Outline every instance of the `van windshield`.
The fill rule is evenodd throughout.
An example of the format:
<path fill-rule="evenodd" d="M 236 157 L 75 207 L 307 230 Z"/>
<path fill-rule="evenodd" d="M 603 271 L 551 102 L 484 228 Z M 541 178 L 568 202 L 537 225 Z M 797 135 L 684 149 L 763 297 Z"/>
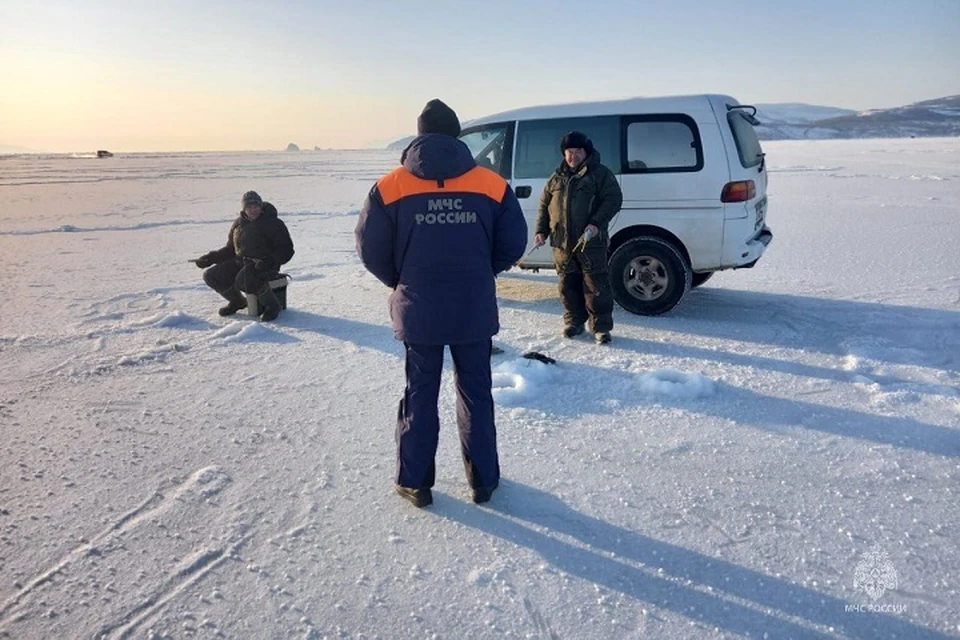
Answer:
<path fill-rule="evenodd" d="M 762 162 L 764 156 L 759 139 L 753 125 L 750 122 L 746 114 L 738 110 L 734 110 L 726 115 L 737 147 L 741 165 L 745 168 L 755 167 Z"/>
<path fill-rule="evenodd" d="M 462 133 L 459 139 L 464 142 L 474 157 L 478 165 L 488 168 L 509 179 L 510 175 L 510 154 L 509 133 L 512 128 L 512 123 L 502 123 L 468 129 Z"/>

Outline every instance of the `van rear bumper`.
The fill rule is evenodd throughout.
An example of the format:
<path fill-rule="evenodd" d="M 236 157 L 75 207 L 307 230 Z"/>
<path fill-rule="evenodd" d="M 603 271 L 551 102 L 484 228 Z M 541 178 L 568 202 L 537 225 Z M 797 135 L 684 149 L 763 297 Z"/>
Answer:
<path fill-rule="evenodd" d="M 741 263 L 734 267 L 734 269 L 743 268 L 752 268 L 763 254 L 773 239 L 773 234 L 770 228 L 764 225 L 752 239 L 745 243 L 744 248 L 740 255 Z"/>

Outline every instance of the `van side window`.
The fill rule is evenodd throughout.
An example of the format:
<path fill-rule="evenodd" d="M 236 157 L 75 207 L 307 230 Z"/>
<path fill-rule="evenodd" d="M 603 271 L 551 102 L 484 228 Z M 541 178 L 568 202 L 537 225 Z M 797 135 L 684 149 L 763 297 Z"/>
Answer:
<path fill-rule="evenodd" d="M 491 169 L 506 179 L 510 178 L 513 123 L 492 124 L 468 129 L 461 133 L 459 139 L 466 144 L 478 165 Z"/>
<path fill-rule="evenodd" d="M 695 122 L 689 116 L 666 114 L 668 115 L 631 116 L 624 119 L 626 143 L 625 148 L 625 165 L 624 169 L 626 173 L 655 173 L 700 171 L 703 167 L 703 152 L 699 132 Z"/>
<path fill-rule="evenodd" d="M 741 164 L 745 168 L 755 167 L 763 161 L 763 154 L 760 142 L 754 127 L 742 113 L 736 109 L 727 114 L 727 119 L 731 129 L 736 145 Z"/>
<path fill-rule="evenodd" d="M 542 120 L 521 121 L 518 126 L 515 165 L 515 179 L 547 179 L 559 165 L 563 158 L 560 148 L 560 141 L 565 134 L 575 130 L 583 132 L 590 138 L 600 155 L 600 161 L 615 173 L 619 173 L 620 163 L 620 154 L 618 128 L 618 118 L 614 116 L 600 116 L 596 117 L 566 118 Z"/>

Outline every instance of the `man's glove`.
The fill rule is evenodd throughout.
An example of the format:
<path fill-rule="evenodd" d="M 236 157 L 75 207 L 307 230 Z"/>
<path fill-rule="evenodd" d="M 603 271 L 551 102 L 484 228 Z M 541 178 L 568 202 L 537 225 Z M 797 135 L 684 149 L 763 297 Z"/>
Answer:
<path fill-rule="evenodd" d="M 204 269 L 211 266 L 213 263 L 212 259 L 208 255 L 204 255 L 194 261 L 199 268 Z"/>

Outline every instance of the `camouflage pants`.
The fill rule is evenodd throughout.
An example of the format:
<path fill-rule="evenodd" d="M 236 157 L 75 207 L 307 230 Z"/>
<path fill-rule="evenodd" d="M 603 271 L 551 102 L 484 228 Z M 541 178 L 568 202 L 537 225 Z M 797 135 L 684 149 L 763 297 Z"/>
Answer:
<path fill-rule="evenodd" d="M 610 332 L 613 327 L 613 294 L 606 262 L 602 257 L 591 256 L 581 252 L 571 253 L 555 248 L 554 253 L 555 264 L 558 275 L 558 286 L 561 300 L 564 307 L 564 324 L 569 325 L 580 325 L 588 322 L 591 332 Z"/>

